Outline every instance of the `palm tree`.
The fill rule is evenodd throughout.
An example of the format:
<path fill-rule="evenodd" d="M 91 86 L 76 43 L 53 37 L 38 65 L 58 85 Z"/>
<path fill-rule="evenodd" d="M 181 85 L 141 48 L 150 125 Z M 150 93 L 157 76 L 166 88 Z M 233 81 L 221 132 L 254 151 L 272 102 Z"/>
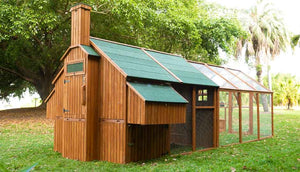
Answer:
<path fill-rule="evenodd" d="M 262 68 L 267 66 L 269 75 L 270 66 L 269 65 L 271 60 L 273 60 L 281 51 L 285 51 L 286 48 L 289 44 L 289 39 L 288 33 L 283 22 L 283 19 L 279 16 L 280 12 L 273 7 L 273 4 L 269 3 L 266 3 L 262 0 L 258 0 L 255 6 L 248 10 L 246 16 L 246 21 L 244 17 L 243 19 L 244 25 L 249 33 L 249 37 L 245 40 L 240 40 L 238 45 L 237 52 L 237 56 L 241 54 L 242 48 L 245 47 L 247 52 L 245 53 L 246 59 L 253 59 L 255 63 L 256 73 L 258 82 L 262 83 Z M 269 87 L 271 90 L 271 79 L 268 80 Z M 268 111 L 267 106 L 264 106 L 264 110 Z"/>
<path fill-rule="evenodd" d="M 294 49 L 298 44 L 300 47 L 300 34 L 298 35 L 296 35 L 292 36 L 291 41 L 291 47 Z"/>

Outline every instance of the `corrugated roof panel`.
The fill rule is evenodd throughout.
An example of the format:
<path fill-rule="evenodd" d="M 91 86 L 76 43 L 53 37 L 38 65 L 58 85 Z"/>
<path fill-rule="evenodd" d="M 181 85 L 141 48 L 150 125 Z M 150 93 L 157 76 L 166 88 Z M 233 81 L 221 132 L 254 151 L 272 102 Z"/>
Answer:
<path fill-rule="evenodd" d="M 146 50 L 147 52 L 164 66 L 173 73 L 181 80 L 186 84 L 190 84 L 201 85 L 218 87 L 218 85 L 204 75 L 196 69 L 184 59 L 178 56 L 166 54 L 155 52 L 148 50 Z"/>
<path fill-rule="evenodd" d="M 212 71 L 204 65 L 203 64 L 195 63 L 191 63 L 193 66 L 205 75 L 212 80 L 222 88 L 229 89 L 235 89 L 235 87 L 234 87 L 229 83 L 221 77 Z"/>
<path fill-rule="evenodd" d="M 90 55 L 95 56 L 99 56 L 92 47 L 84 45 L 79 45 Z"/>
<path fill-rule="evenodd" d="M 254 90 L 246 84 L 240 80 L 240 79 L 229 72 L 225 69 L 220 67 L 210 66 L 210 68 L 211 68 L 217 72 L 222 76 L 225 78 L 241 90 L 256 91 Z"/>
<path fill-rule="evenodd" d="M 177 103 L 188 103 L 188 101 L 186 100 L 170 86 L 163 85 L 159 85 L 147 84 L 142 83 L 128 82 L 145 100 L 145 101 L 154 102 L 158 102 Z"/>
<path fill-rule="evenodd" d="M 170 74 L 152 59 L 141 50 L 142 49 L 127 46 L 114 43 L 112 43 L 101 40 L 91 38 L 90 40 L 99 48 L 125 72 L 128 76 L 133 77 L 158 80 L 173 82 L 180 82 Z"/>
<path fill-rule="evenodd" d="M 243 73 L 239 71 L 235 70 L 230 70 L 229 68 L 229 70 L 242 79 L 256 89 L 256 90 L 261 91 L 269 92 L 270 91 L 266 89 L 260 85 L 255 81 L 247 76 Z"/>

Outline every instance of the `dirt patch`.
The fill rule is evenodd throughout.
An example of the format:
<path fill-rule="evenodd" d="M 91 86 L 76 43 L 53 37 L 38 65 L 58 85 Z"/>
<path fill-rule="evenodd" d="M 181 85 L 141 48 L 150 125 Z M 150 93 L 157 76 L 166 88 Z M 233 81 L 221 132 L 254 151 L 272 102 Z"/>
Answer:
<path fill-rule="evenodd" d="M 13 123 L 32 122 L 50 123 L 54 122 L 52 120 L 48 119 L 46 119 L 46 112 L 45 108 L 41 108 L 37 107 L 38 108 L 23 108 L 6 110 L 0 111 L 0 125 L 10 124 Z"/>

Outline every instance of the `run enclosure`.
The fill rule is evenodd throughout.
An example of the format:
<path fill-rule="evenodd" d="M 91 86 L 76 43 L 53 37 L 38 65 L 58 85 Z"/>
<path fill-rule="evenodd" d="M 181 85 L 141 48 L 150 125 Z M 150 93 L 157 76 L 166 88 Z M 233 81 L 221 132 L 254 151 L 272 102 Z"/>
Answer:
<path fill-rule="evenodd" d="M 218 105 L 217 112 L 218 127 L 217 136 L 218 134 L 216 146 L 222 146 L 259 140 L 273 136 L 274 131 L 273 122 L 273 93 L 262 85 L 241 71 L 234 69 L 190 61 L 191 64 L 209 78 L 219 85 L 217 100 Z"/>

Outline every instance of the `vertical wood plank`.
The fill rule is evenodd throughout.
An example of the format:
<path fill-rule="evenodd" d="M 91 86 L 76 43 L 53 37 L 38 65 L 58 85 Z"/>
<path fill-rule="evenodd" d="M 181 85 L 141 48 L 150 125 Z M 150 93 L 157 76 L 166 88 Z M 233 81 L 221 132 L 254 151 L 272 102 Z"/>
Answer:
<path fill-rule="evenodd" d="M 193 87 L 192 96 L 192 150 L 195 151 L 196 149 L 196 89 L 197 88 Z"/>
<path fill-rule="evenodd" d="M 242 143 L 242 105 L 241 92 L 238 92 L 238 99 L 239 113 L 239 142 Z"/>

